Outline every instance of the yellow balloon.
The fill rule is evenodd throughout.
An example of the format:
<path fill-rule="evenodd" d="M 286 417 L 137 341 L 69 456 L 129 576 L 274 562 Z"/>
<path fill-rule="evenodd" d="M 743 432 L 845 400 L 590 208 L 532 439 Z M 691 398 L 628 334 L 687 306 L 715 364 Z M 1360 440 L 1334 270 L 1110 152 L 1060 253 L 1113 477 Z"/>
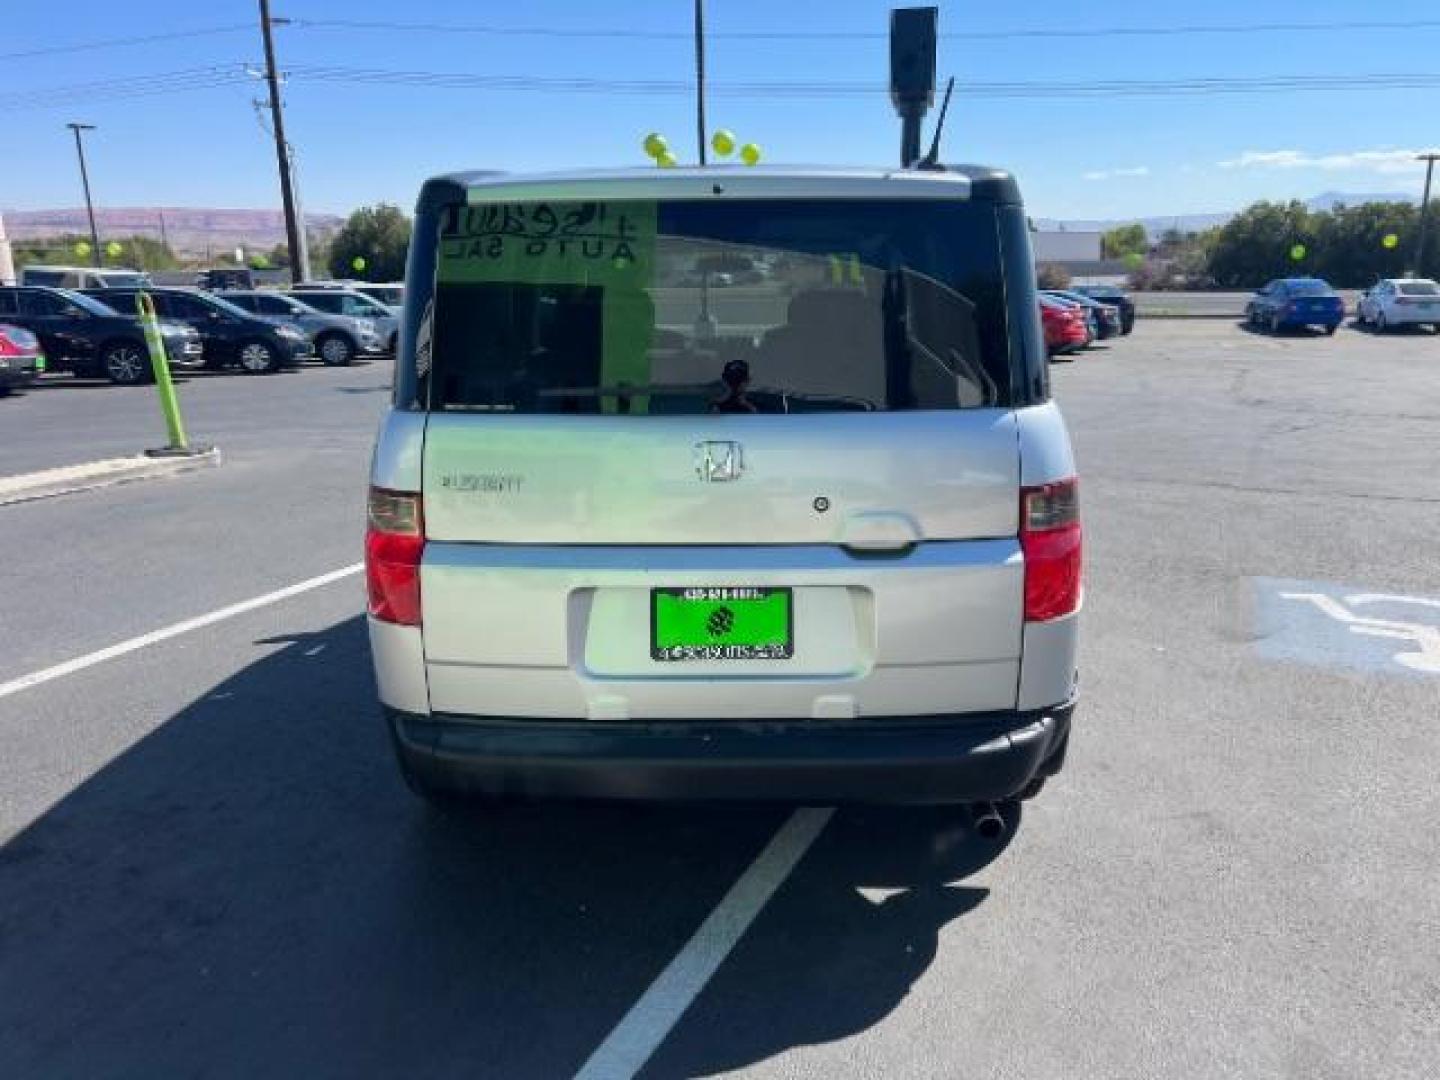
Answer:
<path fill-rule="evenodd" d="M 720 129 L 713 134 L 711 145 L 716 154 L 723 157 L 731 155 L 735 151 L 736 143 L 734 134 L 726 129 Z"/>
<path fill-rule="evenodd" d="M 758 145 L 754 143 L 748 143 L 740 148 L 740 156 L 742 161 L 749 166 L 754 166 L 761 160 L 761 151 Z"/>
<path fill-rule="evenodd" d="M 91 245 L 87 242 L 81 241 L 76 244 L 74 249 L 77 255 L 82 256 L 88 256 L 91 252 Z"/>
<path fill-rule="evenodd" d="M 1390 233 L 1383 237 L 1382 244 L 1387 249 L 1393 249 L 1397 247 L 1399 243 L 1399 236 L 1394 233 Z"/>
<path fill-rule="evenodd" d="M 106 244 L 105 250 L 107 255 L 113 258 L 121 255 L 123 251 L 122 245 L 114 240 Z"/>
<path fill-rule="evenodd" d="M 658 161 L 668 150 L 668 142 L 660 133 L 650 132 L 643 141 L 643 149 L 648 156 Z"/>
<path fill-rule="evenodd" d="M 657 158 L 657 164 L 663 168 L 675 168 L 678 162 L 674 154 L 668 150 L 664 150 Z"/>

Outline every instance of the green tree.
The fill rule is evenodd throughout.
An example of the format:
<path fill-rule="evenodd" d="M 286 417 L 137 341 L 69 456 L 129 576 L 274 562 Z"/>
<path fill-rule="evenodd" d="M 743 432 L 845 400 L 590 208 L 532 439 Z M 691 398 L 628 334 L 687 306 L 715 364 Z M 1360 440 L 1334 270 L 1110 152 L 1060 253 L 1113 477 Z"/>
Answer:
<path fill-rule="evenodd" d="M 179 268 L 181 263 L 173 250 L 156 238 L 141 236 L 102 237 L 101 253 L 103 265 L 132 267 L 143 270 L 167 270 Z M 13 255 L 17 268 L 31 264 L 90 265 L 92 255 L 79 256 L 76 251 L 76 245 L 82 243 L 89 245 L 89 235 L 68 234 L 19 242 L 13 244 Z M 111 242 L 120 244 L 120 253 L 112 258 L 105 249 Z"/>
<path fill-rule="evenodd" d="M 1339 206 L 1329 213 L 1318 215 L 1315 272 L 1339 287 L 1369 287 L 1379 278 L 1402 276 L 1411 266 L 1418 226 L 1418 209 L 1409 203 L 1373 202 L 1350 207 Z"/>
<path fill-rule="evenodd" d="M 1036 266 L 1037 284 L 1040 289 L 1068 289 L 1072 281 L 1070 273 L 1064 266 L 1057 263 L 1041 263 Z"/>
<path fill-rule="evenodd" d="M 1144 256 L 1149 248 L 1147 233 L 1144 227 L 1139 222 L 1111 229 L 1102 235 L 1102 256 L 1107 259 L 1123 259 L 1127 256 L 1136 254 Z"/>
<path fill-rule="evenodd" d="M 374 281 L 391 281 L 403 279 L 412 223 L 399 208 L 391 204 L 381 203 L 371 207 L 364 207 L 351 214 L 330 245 L 328 264 L 330 272 L 335 277 L 358 277 Z M 357 258 L 364 259 L 364 270 L 357 271 L 354 265 Z"/>
<path fill-rule="evenodd" d="M 1273 278 L 1317 273 L 1319 215 L 1313 214 L 1298 200 L 1286 204 L 1263 202 L 1254 204 L 1221 227 L 1212 242 L 1207 265 L 1209 274 L 1220 288 L 1257 288 Z"/>

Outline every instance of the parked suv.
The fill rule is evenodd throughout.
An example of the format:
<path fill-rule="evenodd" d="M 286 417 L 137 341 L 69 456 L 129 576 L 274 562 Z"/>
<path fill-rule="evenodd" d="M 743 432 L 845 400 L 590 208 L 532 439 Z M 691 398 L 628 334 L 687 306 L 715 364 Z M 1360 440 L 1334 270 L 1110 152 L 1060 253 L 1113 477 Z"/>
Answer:
<path fill-rule="evenodd" d="M 368 296 L 350 289 L 303 285 L 295 288 L 291 294 L 303 302 L 323 312 L 371 321 L 380 337 L 385 341 L 387 351 L 393 354 L 398 343 L 399 319 L 391 310 Z"/>
<path fill-rule="evenodd" d="M 273 291 L 258 290 L 247 292 L 225 292 L 224 298 L 239 307 L 269 320 L 294 327 L 309 336 L 320 359 L 327 365 L 342 366 L 350 364 L 357 355 L 371 355 L 385 353 L 389 342 L 379 335 L 373 320 L 325 313 L 304 302 L 297 297 Z"/>
<path fill-rule="evenodd" d="M 370 633 L 378 688 L 405 779 L 421 794 L 971 802 L 1030 797 L 1064 762 L 1075 698 L 1081 549 L 1075 466 L 1065 426 L 1050 393 L 1025 210 L 1011 176 L 981 167 L 936 171 L 759 169 L 636 170 L 511 178 L 489 173 L 437 177 L 422 189 L 408 268 L 405 324 L 393 398 L 373 455 L 366 549 Z M 697 265 L 738 254 L 775 268 L 763 286 L 724 304 L 690 281 Z"/>
<path fill-rule="evenodd" d="M 145 290 L 152 298 L 161 317 L 193 327 L 204 340 L 206 367 L 213 369 L 236 365 L 246 374 L 267 374 L 296 366 L 313 354 L 314 349 L 307 335 L 289 326 L 278 325 L 254 315 L 210 293 L 182 287 L 164 287 Z M 103 294 L 104 300 L 134 306 L 135 290 L 107 289 Z"/>
<path fill-rule="evenodd" d="M 134 312 L 133 297 L 127 305 L 118 294 L 107 292 L 105 304 L 80 292 L 57 288 L 23 286 L 0 288 L 0 320 L 24 328 L 39 337 L 49 371 L 69 371 L 83 377 L 106 377 L 118 384 L 139 384 L 154 378 L 143 330 Z M 203 344 L 199 335 L 187 326 L 162 321 L 161 331 L 170 365 L 179 368 L 197 368 L 204 364 Z M 125 305 L 124 312 L 108 306 L 110 302 Z"/>
<path fill-rule="evenodd" d="M 149 285 L 151 280 L 147 273 L 129 269 L 52 266 L 31 264 L 20 269 L 19 284 L 76 289 L 101 289 L 113 287 L 140 287 Z"/>

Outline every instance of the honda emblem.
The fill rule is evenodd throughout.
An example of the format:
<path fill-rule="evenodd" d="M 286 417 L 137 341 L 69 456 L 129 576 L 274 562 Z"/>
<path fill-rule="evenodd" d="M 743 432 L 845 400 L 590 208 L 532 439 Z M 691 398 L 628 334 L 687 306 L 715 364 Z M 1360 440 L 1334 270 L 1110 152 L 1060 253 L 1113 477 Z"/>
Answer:
<path fill-rule="evenodd" d="M 707 441 L 694 444 L 694 460 L 697 476 L 703 483 L 731 481 L 738 479 L 744 470 L 743 449 L 739 442 L 719 441 Z"/>

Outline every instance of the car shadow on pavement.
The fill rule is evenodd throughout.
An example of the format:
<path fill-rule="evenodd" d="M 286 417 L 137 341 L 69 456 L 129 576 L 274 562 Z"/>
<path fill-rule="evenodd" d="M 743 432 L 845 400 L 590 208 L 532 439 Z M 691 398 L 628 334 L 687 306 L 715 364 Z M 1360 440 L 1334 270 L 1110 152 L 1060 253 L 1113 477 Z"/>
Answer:
<path fill-rule="evenodd" d="M 441 819 L 412 798 L 397 779 L 375 703 L 364 621 L 355 617 L 323 631 L 257 647 L 264 655 L 181 708 L 0 847 L 0 1076 L 567 1076 L 580 1066 L 699 926 L 790 813 L 787 807 L 536 805 Z M 862 1030 L 892 1010 L 933 957 L 939 928 L 980 901 L 984 891 L 947 886 L 1002 850 L 973 840 L 956 810 L 841 810 L 699 1004 L 742 1034 L 717 1053 L 687 1037 L 675 1049 L 688 1060 L 757 1060 L 790 1045 Z M 756 973 L 754 989 L 728 990 L 732 970 Z M 877 901 L 857 888 L 905 888 Z M 752 938 L 777 964 L 756 966 Z M 94 723 L 107 724 L 107 703 L 96 701 Z"/>
<path fill-rule="evenodd" d="M 978 907 L 989 896 L 986 888 L 959 884 L 1000 855 L 1020 824 L 1020 806 L 1011 805 L 1005 815 L 1009 828 L 1003 841 L 984 841 L 971 832 L 964 812 L 953 808 L 853 808 L 841 811 L 821 839 L 641 1075 L 648 1079 L 715 1075 L 763 1061 L 792 1048 L 830 1042 L 860 1034 L 886 1019 L 935 960 L 940 934 L 948 924 Z"/>

